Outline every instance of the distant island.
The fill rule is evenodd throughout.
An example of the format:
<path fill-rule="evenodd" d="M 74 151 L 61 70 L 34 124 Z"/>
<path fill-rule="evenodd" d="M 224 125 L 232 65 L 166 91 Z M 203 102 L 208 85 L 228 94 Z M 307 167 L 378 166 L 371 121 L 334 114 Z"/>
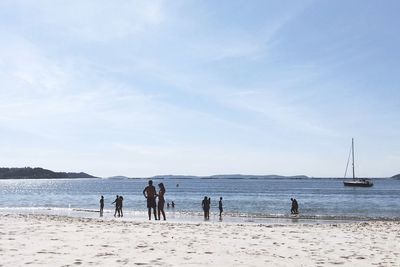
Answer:
<path fill-rule="evenodd" d="M 197 178 L 204 179 L 278 179 L 282 178 L 301 179 L 309 179 L 309 177 L 304 175 L 287 176 L 275 175 L 252 175 L 232 174 L 224 174 L 220 175 L 203 176 L 177 175 L 159 175 L 151 177 L 153 179 L 172 179 L 170 178 L 177 179 L 193 179 Z"/>
<path fill-rule="evenodd" d="M 116 176 L 106 177 L 106 179 L 123 180 L 124 179 L 131 179 L 130 177 L 119 175 Z"/>
<path fill-rule="evenodd" d="M 398 174 L 391 177 L 393 179 L 400 179 L 400 174 Z"/>
<path fill-rule="evenodd" d="M 56 179 L 61 178 L 98 178 L 83 172 L 56 172 L 49 170 L 41 168 L 36 168 L 26 167 L 24 168 L 0 168 L 0 179 L 48 179 L 52 178 Z"/>
<path fill-rule="evenodd" d="M 305 175 L 284 176 L 280 175 L 254 175 L 232 174 L 222 174 L 206 176 L 186 175 L 174 175 L 168 174 L 166 175 L 157 175 L 149 177 L 129 177 L 121 175 L 106 177 L 106 179 L 113 179 L 117 180 L 128 179 L 155 179 L 153 180 L 162 179 L 279 179 L 283 178 L 290 179 L 312 179 Z"/>

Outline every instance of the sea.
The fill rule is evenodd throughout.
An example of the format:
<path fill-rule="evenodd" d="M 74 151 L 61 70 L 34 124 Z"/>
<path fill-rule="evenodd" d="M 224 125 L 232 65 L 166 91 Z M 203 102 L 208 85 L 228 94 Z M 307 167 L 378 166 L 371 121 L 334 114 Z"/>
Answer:
<path fill-rule="evenodd" d="M 160 182 L 164 183 L 166 190 L 165 198 L 167 203 L 175 202 L 175 207 L 165 208 L 168 220 L 191 221 L 203 221 L 201 203 L 204 196 L 211 197 L 211 216 L 210 221 L 220 221 L 218 207 L 218 198 L 223 197 L 224 215 L 222 219 L 226 221 L 258 223 L 269 222 L 275 223 L 296 222 L 317 222 L 379 220 L 400 220 L 400 180 L 386 178 L 374 179 L 374 186 L 369 188 L 347 187 L 343 186 L 343 179 L 327 178 L 306 178 L 302 179 L 290 178 L 201 178 L 180 177 L 182 178 L 158 178 L 153 180 L 155 187 Z M 102 194 L 105 199 L 105 219 L 114 219 L 114 207 L 112 203 L 117 195 L 122 195 L 124 199 L 124 220 L 147 220 L 146 200 L 142 193 L 149 179 L 96 179 L 18 179 L 0 180 L 0 214 L 17 213 L 62 215 L 68 216 L 91 217 L 98 217 L 99 201 Z M 291 198 L 296 198 L 299 204 L 299 215 L 290 215 Z"/>

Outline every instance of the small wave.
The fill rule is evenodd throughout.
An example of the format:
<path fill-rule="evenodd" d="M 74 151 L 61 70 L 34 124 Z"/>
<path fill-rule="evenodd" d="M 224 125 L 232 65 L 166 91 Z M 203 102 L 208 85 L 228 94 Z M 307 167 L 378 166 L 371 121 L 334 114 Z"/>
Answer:
<path fill-rule="evenodd" d="M 101 212 L 99 210 L 91 209 L 86 209 L 74 208 L 71 210 L 75 211 L 84 212 L 92 212 L 97 213 Z"/>

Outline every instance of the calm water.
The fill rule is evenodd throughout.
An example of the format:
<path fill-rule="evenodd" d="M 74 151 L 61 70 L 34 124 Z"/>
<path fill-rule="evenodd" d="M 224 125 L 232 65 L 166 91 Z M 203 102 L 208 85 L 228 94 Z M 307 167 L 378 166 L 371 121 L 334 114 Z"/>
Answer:
<path fill-rule="evenodd" d="M 255 216 L 285 216 L 289 214 L 291 202 L 290 198 L 295 197 L 299 203 L 301 216 L 364 217 L 385 217 L 396 218 L 400 217 L 400 180 L 386 179 L 375 179 L 373 188 L 360 188 L 344 187 L 341 179 L 178 179 L 156 179 L 153 184 L 164 183 L 167 191 L 166 196 L 166 202 L 176 202 L 175 212 L 188 213 L 201 212 L 201 201 L 206 195 L 212 198 L 212 211 L 217 212 L 217 203 L 220 196 L 224 197 L 224 210 L 228 213 L 239 215 L 240 214 Z M 147 184 L 147 179 L 125 179 L 121 180 L 109 179 L 48 179 L 44 180 L 0 180 L 0 210 L 10 210 L 15 207 L 22 208 L 46 208 L 97 209 L 100 195 L 104 195 L 106 206 L 111 211 L 112 207 L 111 203 L 117 194 L 124 196 L 124 210 L 129 211 L 145 212 L 146 208 L 146 202 L 142 194 L 142 190 Z"/>

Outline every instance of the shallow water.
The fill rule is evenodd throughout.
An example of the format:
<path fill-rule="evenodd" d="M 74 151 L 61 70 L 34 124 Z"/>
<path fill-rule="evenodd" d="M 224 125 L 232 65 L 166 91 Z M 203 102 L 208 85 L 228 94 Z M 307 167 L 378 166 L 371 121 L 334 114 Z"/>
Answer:
<path fill-rule="evenodd" d="M 218 200 L 221 195 L 224 199 L 224 211 L 233 218 L 256 218 L 275 218 L 290 219 L 289 214 L 291 202 L 289 198 L 294 197 L 299 201 L 300 218 L 309 219 L 331 219 L 400 218 L 400 180 L 386 179 L 375 179 L 373 188 L 362 188 L 344 187 L 342 179 L 220 179 L 181 179 L 167 178 L 154 180 L 154 184 L 164 182 L 166 189 L 166 202 L 174 201 L 176 205 L 175 209 L 166 209 L 171 216 L 201 218 L 201 202 L 205 195 L 211 197 L 212 215 L 218 211 Z M 113 208 L 112 202 L 116 194 L 124 196 L 124 209 L 130 214 L 142 214 L 145 218 L 146 202 L 142 194 L 142 190 L 147 184 L 147 179 L 47 179 L 43 180 L 0 180 L 0 211 L 11 211 L 17 207 L 21 209 L 31 208 L 68 211 L 76 211 L 80 209 L 97 210 L 100 196 L 104 194 L 106 207 L 111 212 Z"/>

